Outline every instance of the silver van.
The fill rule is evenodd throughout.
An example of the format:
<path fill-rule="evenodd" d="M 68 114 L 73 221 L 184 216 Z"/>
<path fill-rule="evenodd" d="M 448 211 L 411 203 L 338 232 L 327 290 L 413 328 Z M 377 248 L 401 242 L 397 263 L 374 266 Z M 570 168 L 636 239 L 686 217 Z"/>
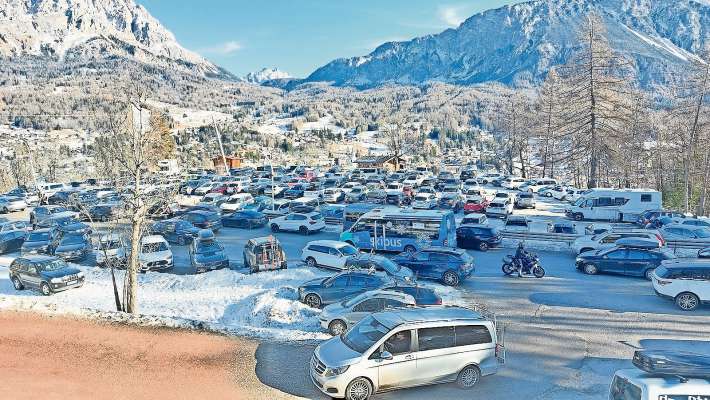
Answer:
<path fill-rule="evenodd" d="M 467 389 L 475 386 L 482 376 L 496 373 L 505 356 L 502 333 L 497 332 L 495 320 L 480 313 L 461 307 L 432 306 L 397 309 L 372 314 L 364 318 L 346 333 L 320 344 L 315 350 L 310 363 L 310 375 L 313 382 L 322 392 L 331 397 L 353 400 L 366 400 L 374 393 L 410 387 L 450 382 L 456 382 L 459 387 Z"/>

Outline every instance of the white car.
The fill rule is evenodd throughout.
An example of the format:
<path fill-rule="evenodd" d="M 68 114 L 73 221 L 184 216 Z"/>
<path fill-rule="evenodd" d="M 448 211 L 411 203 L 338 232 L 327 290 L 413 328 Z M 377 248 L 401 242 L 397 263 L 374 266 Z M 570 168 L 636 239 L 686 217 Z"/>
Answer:
<path fill-rule="evenodd" d="M 530 184 L 525 187 L 528 192 L 537 193 L 541 188 L 551 186 L 555 186 L 558 184 L 556 180 L 548 178 L 543 178 L 545 179 L 539 179 L 535 180 L 535 182 Z"/>
<path fill-rule="evenodd" d="M 615 247 L 617 240 L 625 238 L 636 238 L 653 240 L 657 240 L 660 246 L 664 246 L 665 242 L 660 234 L 656 230 L 636 229 L 621 231 L 609 231 L 591 236 L 583 236 L 578 238 L 573 242 L 572 247 L 577 254 L 580 254 L 589 251 L 607 249 Z"/>
<path fill-rule="evenodd" d="M 4 213 L 11 212 L 21 211 L 25 210 L 28 206 L 24 199 L 16 197 L 0 197 L 0 213 Z"/>
<path fill-rule="evenodd" d="M 339 188 L 329 188 L 324 190 L 323 195 L 323 201 L 329 203 L 337 203 L 345 199 L 345 193 Z"/>
<path fill-rule="evenodd" d="M 254 203 L 254 197 L 249 193 L 238 193 L 231 196 L 219 206 L 221 210 L 228 211 L 235 211 L 243 209 L 246 205 Z"/>
<path fill-rule="evenodd" d="M 504 192 L 500 191 L 495 193 L 493 200 L 491 201 L 501 201 L 513 204 L 514 203 L 516 198 L 516 194 L 511 192 Z"/>
<path fill-rule="evenodd" d="M 210 182 L 205 184 L 204 184 L 194 189 L 194 190 L 192 194 L 196 196 L 203 196 L 210 192 L 211 190 L 217 186 L 221 185 L 221 183 L 217 182 Z"/>
<path fill-rule="evenodd" d="M 509 189 L 513 189 L 511 190 L 517 189 L 526 182 L 526 179 L 517 177 L 512 177 L 504 180 L 501 185 L 504 188 Z"/>
<path fill-rule="evenodd" d="M 346 182 L 341 188 L 341 189 L 346 195 L 351 192 L 353 188 L 358 187 L 359 187 L 362 185 L 358 182 Z"/>
<path fill-rule="evenodd" d="M 298 232 L 305 235 L 323 230 L 325 227 L 325 220 L 319 212 L 311 212 L 309 213 L 292 213 L 279 217 L 275 218 L 270 221 L 270 227 L 273 232 L 288 231 Z"/>
<path fill-rule="evenodd" d="M 225 201 L 229 198 L 221 193 L 208 193 L 202 197 L 199 204 L 204 205 L 216 206 L 217 207 L 221 205 Z"/>
<path fill-rule="evenodd" d="M 343 270 L 348 257 L 360 253 L 355 247 L 345 242 L 330 240 L 318 240 L 309 242 L 302 250 L 301 256 L 301 260 L 305 262 L 309 267 L 321 266 L 338 270 Z"/>
<path fill-rule="evenodd" d="M 145 272 L 146 271 L 167 270 L 173 267 L 173 255 L 170 246 L 164 237 L 160 235 L 150 235 L 142 238 L 141 241 L 141 248 L 139 258 L 140 270 Z"/>
<path fill-rule="evenodd" d="M 414 297 L 408 294 L 395 291 L 383 290 L 372 290 L 329 305 L 325 306 L 319 316 L 320 323 L 322 328 L 327 330 L 332 336 L 338 336 L 344 333 L 363 318 L 373 313 L 380 312 L 388 308 L 414 307 L 416 304 Z"/>
<path fill-rule="evenodd" d="M 436 196 L 432 194 L 428 193 L 418 193 L 414 198 L 412 202 L 412 209 L 433 209 L 437 207 L 438 203 Z"/>
<path fill-rule="evenodd" d="M 271 186 L 267 186 L 264 190 L 264 195 L 267 196 L 272 196 L 276 197 L 281 196 L 284 192 L 290 188 L 288 185 L 284 184 L 278 184 L 273 186 L 273 191 Z"/>
<path fill-rule="evenodd" d="M 387 195 L 397 195 L 403 193 L 404 187 L 403 183 L 394 182 L 387 184 L 387 185 L 385 189 Z"/>
<path fill-rule="evenodd" d="M 513 214 L 513 204 L 510 202 L 503 201 L 496 199 L 490 203 L 486 209 L 486 216 L 491 217 L 507 218 L 507 216 Z"/>
<path fill-rule="evenodd" d="M 126 262 L 126 246 L 125 239 L 121 236 L 117 234 L 108 234 L 100 236 L 95 250 L 96 262 L 98 266 L 102 267 L 111 266 L 113 263 L 114 268 Z"/>
<path fill-rule="evenodd" d="M 569 188 L 562 186 L 557 186 L 544 193 L 548 197 L 552 197 L 558 200 L 564 200 L 568 194 L 568 190 L 574 188 Z"/>
<path fill-rule="evenodd" d="M 410 174 L 404 179 L 402 183 L 407 186 L 413 187 L 417 187 L 418 186 L 422 183 L 423 179 L 423 177 L 417 174 Z"/>
<path fill-rule="evenodd" d="M 586 191 L 585 189 L 568 188 L 567 193 L 567 194 L 564 198 L 564 200 L 570 203 L 574 203 L 575 202 L 581 197 L 582 193 Z"/>
<path fill-rule="evenodd" d="M 357 186 L 352 188 L 348 193 L 347 191 L 345 198 L 345 202 L 350 203 L 354 203 L 362 201 L 366 198 L 367 192 L 367 188 L 363 186 Z"/>
<path fill-rule="evenodd" d="M 661 266 L 656 268 L 652 274 L 652 281 L 656 294 L 661 297 L 674 301 L 679 308 L 685 311 L 691 311 L 696 309 L 703 303 L 710 304 L 710 260 L 696 259 L 676 259 L 672 260 L 663 261 Z"/>

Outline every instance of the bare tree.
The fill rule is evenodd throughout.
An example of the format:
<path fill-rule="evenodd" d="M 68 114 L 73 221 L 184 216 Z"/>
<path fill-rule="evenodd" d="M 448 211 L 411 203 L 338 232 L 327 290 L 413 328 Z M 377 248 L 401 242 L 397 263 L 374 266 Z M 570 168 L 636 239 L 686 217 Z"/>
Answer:
<path fill-rule="evenodd" d="M 96 163 L 106 166 L 111 164 L 111 168 L 104 168 L 104 172 L 125 192 L 123 197 L 130 227 L 129 251 L 123 291 L 123 309 L 129 313 L 136 313 L 138 309 L 137 297 L 138 287 L 137 276 L 140 266 L 139 258 L 141 241 L 150 212 L 165 205 L 170 200 L 174 188 L 165 188 L 150 179 L 150 173 L 154 171 L 159 160 L 171 157 L 175 150 L 175 145 L 162 116 L 147 107 L 144 93 L 137 91 L 133 95 L 128 97 L 124 103 L 124 112 L 114 116 L 109 116 L 105 122 L 105 134 L 96 140 Z"/>
<path fill-rule="evenodd" d="M 558 137 L 561 123 L 560 119 L 562 106 L 562 99 L 560 96 L 561 87 L 560 79 L 555 69 L 551 69 L 540 90 L 535 107 L 537 112 L 537 118 L 535 121 L 534 133 L 539 142 L 538 146 L 540 150 L 543 169 L 542 173 L 543 177 L 555 178 L 555 167 L 561 142 Z"/>
<path fill-rule="evenodd" d="M 573 143 L 567 156 L 576 160 L 582 160 L 587 166 L 587 187 L 596 187 L 599 182 L 601 164 L 610 160 L 615 149 L 613 144 L 625 135 L 623 128 L 627 123 L 631 109 L 626 100 L 633 71 L 632 64 L 625 58 L 615 53 L 611 48 L 606 38 L 606 30 L 602 20 L 597 14 L 589 14 L 579 30 L 580 51 L 565 65 L 559 69 L 564 80 L 563 100 L 565 108 L 561 117 L 563 121 L 561 129 L 564 135 L 570 138 Z"/>

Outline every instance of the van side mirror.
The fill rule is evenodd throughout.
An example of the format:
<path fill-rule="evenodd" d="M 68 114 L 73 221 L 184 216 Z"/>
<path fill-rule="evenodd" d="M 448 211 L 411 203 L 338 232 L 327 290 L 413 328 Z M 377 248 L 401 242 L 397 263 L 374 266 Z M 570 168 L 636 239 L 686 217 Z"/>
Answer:
<path fill-rule="evenodd" d="M 381 360 L 391 360 L 393 359 L 393 355 L 388 351 L 385 350 L 380 353 L 378 358 Z"/>

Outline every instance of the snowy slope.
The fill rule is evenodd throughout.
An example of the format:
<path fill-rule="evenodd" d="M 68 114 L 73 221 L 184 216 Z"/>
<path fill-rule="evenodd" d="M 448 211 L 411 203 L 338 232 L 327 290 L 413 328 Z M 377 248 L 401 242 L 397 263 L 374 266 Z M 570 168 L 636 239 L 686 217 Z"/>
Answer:
<path fill-rule="evenodd" d="M 173 34 L 164 27 L 141 6 L 130 0 L 3 0 L 0 4 L 0 59 L 28 56 L 50 57 L 55 59 L 88 60 L 99 58 L 121 57 L 144 63 L 191 71 L 206 75 L 223 75 L 225 72 L 199 55 L 184 48 L 177 42 Z"/>
<path fill-rule="evenodd" d="M 645 85 L 663 84 L 710 42 L 710 5 L 706 0 L 595 0 L 534 0 L 480 13 L 469 18 L 457 28 L 403 42 L 385 43 L 366 56 L 335 60 L 312 73 L 306 80 L 332 82 L 337 85 L 368 87 L 388 83 L 418 84 L 428 81 L 440 81 L 463 84 L 497 81 L 509 84 L 539 82 L 546 74 L 550 67 L 565 62 L 575 49 L 577 28 L 586 14 L 592 11 L 599 13 L 606 21 L 611 44 L 615 49 L 628 55 L 636 62 L 641 83 Z"/>
<path fill-rule="evenodd" d="M 292 76 L 286 72 L 282 71 L 277 68 L 264 68 L 258 71 L 248 73 L 243 79 L 251 83 L 261 84 L 265 82 L 276 80 L 287 79 L 292 78 Z"/>

